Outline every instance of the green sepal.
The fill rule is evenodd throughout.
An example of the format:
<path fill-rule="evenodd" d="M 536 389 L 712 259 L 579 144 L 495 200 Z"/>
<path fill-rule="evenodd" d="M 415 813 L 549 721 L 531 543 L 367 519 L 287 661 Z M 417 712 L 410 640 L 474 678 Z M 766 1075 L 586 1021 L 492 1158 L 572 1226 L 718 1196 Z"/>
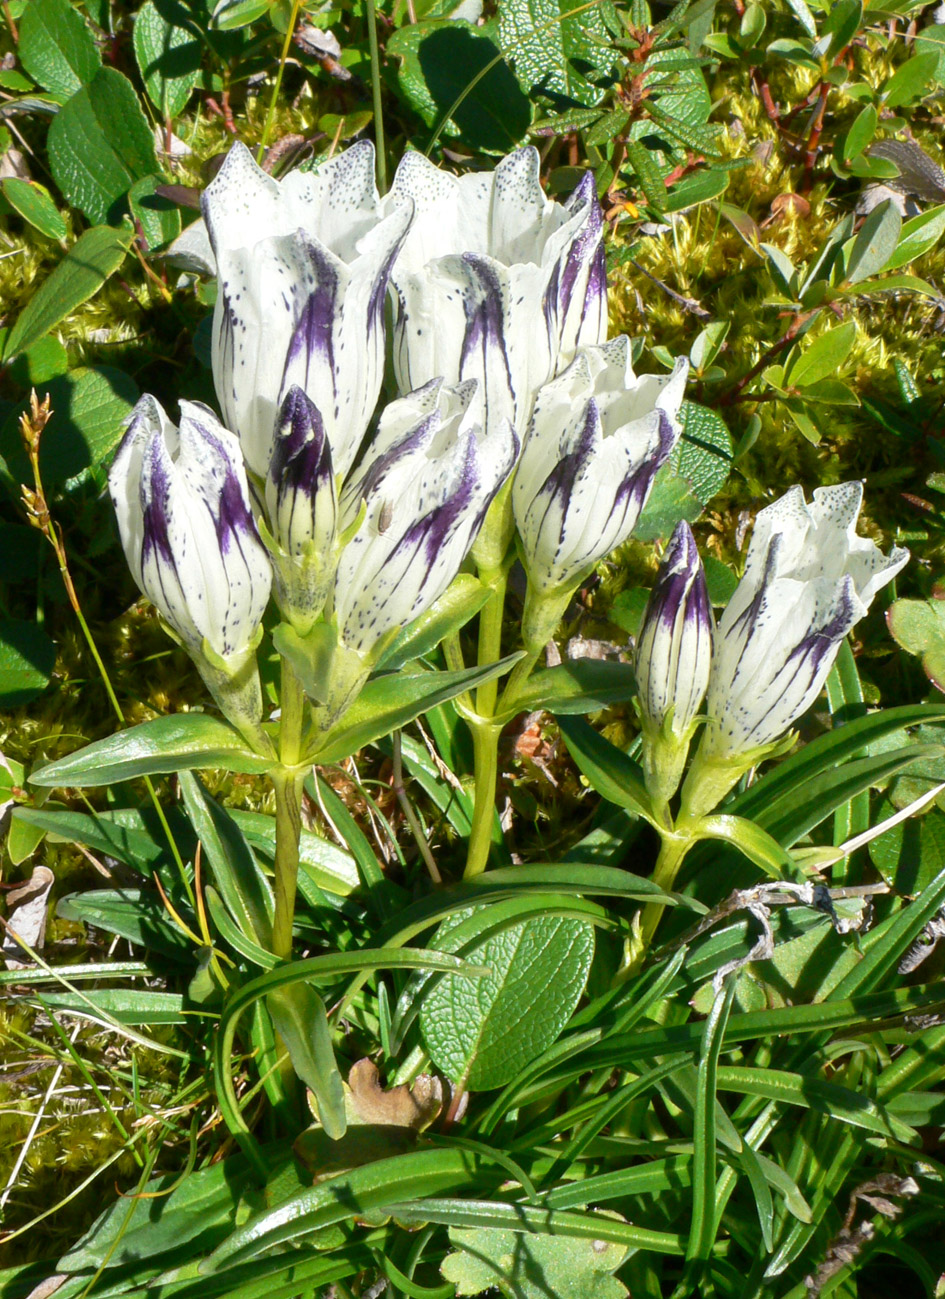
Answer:
<path fill-rule="evenodd" d="M 790 730 L 787 735 L 774 742 L 726 755 L 703 759 L 701 748 L 697 754 L 682 789 L 681 815 L 690 819 L 698 818 L 715 809 L 748 771 L 766 760 L 786 755 L 794 748 L 797 737 L 796 732 Z"/>
<path fill-rule="evenodd" d="M 289 661 L 309 699 L 324 706 L 329 716 L 329 723 L 338 716 L 370 671 L 370 662 L 364 656 L 343 646 L 334 623 L 319 620 L 303 635 L 288 623 L 281 623 L 273 631 L 273 643 L 278 653 Z"/>

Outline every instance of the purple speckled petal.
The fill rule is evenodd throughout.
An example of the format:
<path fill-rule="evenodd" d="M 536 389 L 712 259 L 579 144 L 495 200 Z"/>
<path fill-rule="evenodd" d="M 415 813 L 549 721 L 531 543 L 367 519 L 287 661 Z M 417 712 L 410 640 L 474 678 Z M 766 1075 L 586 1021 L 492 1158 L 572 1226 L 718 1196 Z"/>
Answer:
<path fill-rule="evenodd" d="M 242 653 L 255 632 L 268 600 L 272 572 L 249 509 L 248 490 L 237 438 L 221 426 L 211 411 L 197 404 L 183 403 L 180 431 L 174 427 L 152 397 L 139 401 L 110 473 L 110 488 L 116 507 L 123 546 L 136 581 L 192 651 L 199 652 L 204 639 L 223 657 Z M 137 501 L 137 518 L 131 526 L 131 501 Z"/>
<path fill-rule="evenodd" d="M 460 356 L 459 379 L 476 378 L 482 386 L 486 426 L 493 419 L 508 415 L 515 409 L 516 395 L 505 335 L 505 319 L 503 287 L 495 267 L 488 259 L 465 253 L 462 260 L 470 272 L 468 280 L 469 290 L 463 300 L 466 323 Z"/>

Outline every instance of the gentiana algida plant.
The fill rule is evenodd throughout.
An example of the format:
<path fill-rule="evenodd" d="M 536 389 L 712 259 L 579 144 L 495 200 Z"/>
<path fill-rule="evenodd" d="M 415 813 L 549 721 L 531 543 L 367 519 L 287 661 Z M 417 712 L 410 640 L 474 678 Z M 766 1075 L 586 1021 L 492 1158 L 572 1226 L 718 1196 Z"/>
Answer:
<path fill-rule="evenodd" d="M 186 1297 L 337 1294 L 474 1295 L 495 1286 L 513 1296 L 809 1295 L 887 1253 L 905 1253 L 931 1293 L 937 1276 L 904 1237 L 927 1218 L 899 1214 L 910 1196 L 941 1212 L 943 1167 L 922 1150 L 918 1130 L 941 1120 L 945 989 L 909 979 L 945 901 L 945 870 L 911 901 L 859 880 L 852 856 L 870 837 L 867 791 L 942 748 L 909 740 L 908 728 L 945 719 L 941 704 L 867 711 L 846 637 L 909 558 L 857 534 L 861 484 L 791 490 L 757 514 L 742 578 L 716 624 L 696 540 L 683 520 L 666 546 L 630 665 L 588 660 L 538 667 L 577 590 L 633 529 L 681 433 L 686 361 L 661 377 L 634 374 L 628 338 L 608 340 L 602 216 L 590 174 L 564 204 L 543 195 L 536 150 L 515 151 L 493 170 L 455 177 L 408 152 L 386 197 L 376 192 L 372 146 L 360 142 L 314 171 L 272 180 L 237 143 L 203 196 L 203 221 L 185 234 L 188 253 L 218 279 L 211 358 L 220 414 L 183 399 L 177 425 L 150 395 L 138 402 L 108 478 L 124 549 L 136 581 L 195 664 L 220 711 L 158 717 L 33 772 L 38 787 L 104 786 L 176 772 L 190 827 L 170 808 L 167 831 L 200 848 L 161 884 L 167 911 L 151 907 L 147 889 L 67 898 L 68 912 L 179 953 L 183 930 L 201 953 L 185 992 L 57 993 L 59 1008 L 86 1011 L 149 1045 L 154 1013 L 211 1027 L 214 1102 L 240 1153 L 152 1180 L 160 1146 L 142 1159 L 139 1183 L 63 1258 L 6 1273 L 2 1295 Z M 389 740 L 422 713 L 453 778 L 451 791 L 429 766 L 427 787 L 468 839 L 464 879 L 447 885 L 427 843 L 431 880 L 412 895 L 383 876 L 364 832 L 315 770 Z M 604 800 L 587 833 L 559 862 L 508 865 L 495 804 L 500 731 L 519 713 L 553 711 L 577 766 Z M 276 818 L 224 812 L 191 773 L 199 767 L 266 776 L 275 791 Z M 102 836 L 140 870 L 144 820 L 129 811 L 68 817 L 75 838 Z M 630 752 L 608 741 L 579 715 L 632 700 L 641 728 Z M 305 791 L 347 843 L 350 857 L 301 828 Z M 800 747 L 793 729 L 823 695 L 833 722 Z M 507 585 L 517 559 L 528 584 L 508 645 Z M 256 666 L 276 659 L 281 673 L 276 709 Z M 343 1081 L 336 1054 L 359 1059 Z M 472 783 L 461 758 L 471 735 Z"/>

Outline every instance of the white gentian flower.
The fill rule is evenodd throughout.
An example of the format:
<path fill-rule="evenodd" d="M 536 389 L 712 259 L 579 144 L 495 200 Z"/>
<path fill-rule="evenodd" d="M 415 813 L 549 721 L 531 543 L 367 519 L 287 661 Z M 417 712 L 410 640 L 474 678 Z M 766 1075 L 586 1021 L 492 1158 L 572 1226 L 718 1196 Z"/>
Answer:
<path fill-rule="evenodd" d="M 569 362 L 579 345 L 601 343 L 607 335 L 606 277 L 602 242 L 603 224 L 592 172 L 588 172 L 566 205 L 547 199 L 540 185 L 538 152 L 530 146 L 510 154 L 493 171 L 454 176 L 433 166 L 419 152 L 406 153 L 398 168 L 386 210 L 414 211 L 414 220 L 391 275 L 398 301 L 394 364 L 402 392 L 415 388 L 438 376 L 451 383 L 474 377 L 479 383 L 486 424 L 506 418 L 523 431 L 535 391 Z"/>
<path fill-rule="evenodd" d="M 475 416 L 475 383 L 469 382 L 451 388 L 438 379 L 386 407 L 367 460 L 345 486 L 342 498 L 343 525 L 347 528 L 364 512 L 359 528 L 342 551 L 336 574 L 332 609 L 342 645 L 361 654 L 368 654 L 386 633 L 409 624 L 443 594 L 463 562 L 493 498 L 510 473 L 518 451 L 517 438 L 507 421 L 486 434 Z"/>
<path fill-rule="evenodd" d="M 667 725 L 676 737 L 688 734 L 705 696 L 709 680 L 712 655 L 713 621 L 704 572 L 694 537 L 687 522 L 679 522 L 664 553 L 645 612 L 635 651 L 635 670 L 645 727 L 655 732 Z"/>
<path fill-rule="evenodd" d="M 281 609 L 299 631 L 308 629 L 327 599 L 334 571 L 338 508 L 338 495 L 330 445 L 318 407 L 295 385 L 285 396 L 277 419 L 275 442 L 265 485 L 265 497 L 274 549 L 274 575 Z"/>
<path fill-rule="evenodd" d="M 512 502 L 530 586 L 542 594 L 575 588 L 598 562 L 629 537 L 644 505 L 657 472 L 672 452 L 682 428 L 678 418 L 689 365 L 681 358 L 670 376 L 634 376 L 628 338 L 621 337 L 603 345 L 582 349 L 564 373 L 539 390 L 512 489 Z"/>
<path fill-rule="evenodd" d="M 806 504 L 803 489 L 797 485 L 757 515 L 743 576 L 720 621 L 707 699 L 709 720 L 698 758 L 702 761 L 723 760 L 778 740 L 815 701 L 836 658 L 842 640 L 868 610 L 874 597 L 906 564 L 910 552 L 896 546 L 886 557 L 873 542 L 855 533 L 863 491 L 861 482 L 853 482 L 815 489 L 812 504 Z"/>
<path fill-rule="evenodd" d="M 109 474 L 109 488 L 116 512 L 122 544 L 136 582 L 195 656 L 214 655 L 237 671 L 253 650 L 270 591 L 272 576 L 269 558 L 259 539 L 250 509 L 247 482 L 238 440 L 202 404 L 182 402 L 180 428 L 175 427 L 155 398 L 145 394 L 137 403 Z"/>
<path fill-rule="evenodd" d="M 213 320 L 212 368 L 224 422 L 238 434 L 248 468 L 262 480 L 269 469 L 277 411 L 286 392 L 297 384 L 317 406 L 329 438 L 335 472 L 345 473 L 354 460 L 378 397 L 385 367 L 384 308 L 390 270 L 411 219 L 409 202 L 382 214 L 374 180 L 374 152 L 370 142 L 359 142 L 314 172 L 293 172 L 278 182 L 261 171 L 244 145 L 235 144 L 201 202 L 220 282 Z"/>

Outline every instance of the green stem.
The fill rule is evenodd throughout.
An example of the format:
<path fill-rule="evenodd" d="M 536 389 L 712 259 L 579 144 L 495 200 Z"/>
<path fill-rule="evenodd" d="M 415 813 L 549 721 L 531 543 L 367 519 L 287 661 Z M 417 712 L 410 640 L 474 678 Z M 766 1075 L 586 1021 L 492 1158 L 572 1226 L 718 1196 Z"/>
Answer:
<path fill-rule="evenodd" d="M 375 133 L 377 181 L 379 193 L 383 196 L 387 190 L 386 148 L 383 121 L 379 48 L 377 33 L 377 21 L 375 0 L 366 0 L 366 6 L 371 74 L 372 95 Z"/>
<path fill-rule="evenodd" d="M 498 697 L 498 681 L 492 680 L 478 687 L 476 694 L 476 713 L 480 720 L 469 722 L 474 746 L 474 806 L 464 879 L 474 878 L 485 870 L 492 841 L 492 828 L 498 776 L 498 746 L 501 726 L 492 723 Z M 492 596 L 479 614 L 478 660 L 480 667 L 495 662 L 501 657 L 501 639 L 507 582 L 507 568 L 502 568 L 480 573 L 480 580 L 492 590 Z"/>
<path fill-rule="evenodd" d="M 501 640 L 507 583 L 507 569 L 501 569 L 480 574 L 480 580 L 492 590 L 492 596 L 480 612 L 478 648 L 478 666 L 483 667 L 495 662 L 501 658 Z M 498 681 L 494 679 L 478 687 L 476 695 L 476 710 L 483 718 L 490 718 L 495 714 L 498 695 Z"/>
<path fill-rule="evenodd" d="M 680 833 L 678 829 L 674 834 L 664 834 L 653 877 L 654 884 L 665 893 L 671 891 L 683 860 L 697 839 L 684 831 Z M 648 950 L 666 905 L 659 902 L 648 902 L 644 908 L 640 920 L 639 927 L 634 934 L 629 947 L 626 961 L 620 977 L 625 977 L 639 969 Z"/>
<path fill-rule="evenodd" d="M 481 722 L 470 726 L 474 747 L 474 768 L 475 790 L 474 805 L 464 880 L 473 878 L 485 871 L 492 842 L 492 830 L 498 775 L 498 743 L 501 726 Z"/>
<path fill-rule="evenodd" d="M 304 712 L 304 696 L 301 684 L 287 660 L 282 660 L 282 676 L 280 738 L 280 766 L 272 774 L 276 798 L 275 901 L 272 942 L 273 953 L 282 960 L 291 957 L 293 923 L 299 859 L 299 847 L 301 831 L 301 803 L 304 772 L 297 769 L 301 753 Z"/>
<path fill-rule="evenodd" d="M 301 0 L 294 0 L 290 14 L 289 22 L 285 35 L 275 82 L 257 154 L 257 164 L 262 164 L 273 126 L 276 108 L 280 94 L 284 71 L 301 5 Z"/>
<path fill-rule="evenodd" d="M 542 651 L 538 649 L 528 651 L 525 657 L 516 664 L 504 688 L 499 705 L 498 711 L 504 715 L 514 706 L 538 660 Z"/>

